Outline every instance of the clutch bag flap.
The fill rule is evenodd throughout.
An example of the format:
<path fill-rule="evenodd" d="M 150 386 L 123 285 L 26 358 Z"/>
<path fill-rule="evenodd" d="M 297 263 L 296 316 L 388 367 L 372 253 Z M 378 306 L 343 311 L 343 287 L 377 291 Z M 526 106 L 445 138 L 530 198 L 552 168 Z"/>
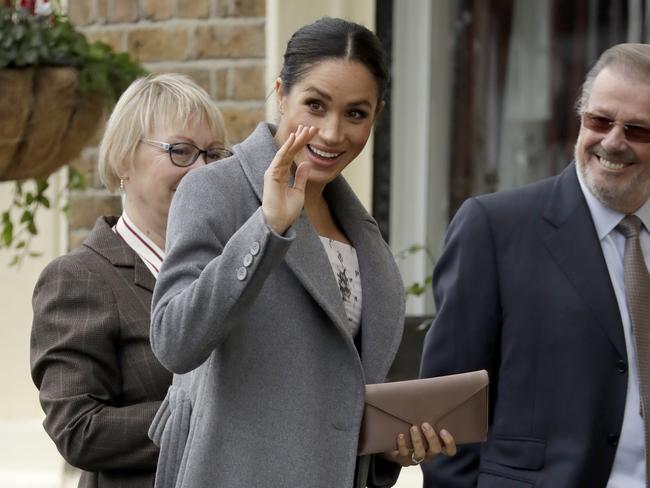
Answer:
<path fill-rule="evenodd" d="M 438 377 L 379 384 L 366 385 L 366 398 L 359 442 L 359 455 L 390 451 L 396 449 L 396 440 L 399 433 L 406 434 L 407 446 L 411 448 L 408 432 L 411 425 L 420 425 L 426 421 L 430 423 L 437 432 L 443 429 L 448 430 L 454 437 L 456 444 L 485 441 L 487 433 L 488 409 L 488 376 L 485 370 Z"/>

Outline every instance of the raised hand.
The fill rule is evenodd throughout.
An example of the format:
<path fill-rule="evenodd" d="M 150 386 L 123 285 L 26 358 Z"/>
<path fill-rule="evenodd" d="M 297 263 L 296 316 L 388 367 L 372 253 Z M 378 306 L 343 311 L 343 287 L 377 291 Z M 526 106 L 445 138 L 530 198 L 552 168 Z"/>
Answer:
<path fill-rule="evenodd" d="M 262 202 L 262 211 L 267 224 L 278 234 L 283 234 L 299 216 L 304 203 L 304 192 L 309 174 L 309 168 L 306 162 L 298 163 L 295 173 L 293 187 L 289 186 L 289 181 L 293 160 L 296 155 L 317 134 L 318 128 L 299 125 L 296 131 L 290 134 L 285 143 L 281 146 L 264 175 L 264 186 Z"/>

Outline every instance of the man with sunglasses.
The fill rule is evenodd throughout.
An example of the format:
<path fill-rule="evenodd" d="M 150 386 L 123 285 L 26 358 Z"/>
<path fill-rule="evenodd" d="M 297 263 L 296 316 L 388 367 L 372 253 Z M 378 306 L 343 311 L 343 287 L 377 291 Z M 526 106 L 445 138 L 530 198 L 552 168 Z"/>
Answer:
<path fill-rule="evenodd" d="M 558 176 L 514 190 L 469 199 L 458 212 L 449 228 L 444 250 L 434 272 L 434 295 L 439 313 L 425 340 L 421 375 L 427 377 L 481 369 L 490 373 L 490 431 L 485 444 L 461 446 L 454 458 L 439 457 L 423 465 L 425 487 L 635 488 L 648 486 L 646 444 L 650 412 L 650 278 L 646 264 L 650 258 L 650 44 L 620 44 L 604 52 L 587 76 L 577 106 L 581 124 L 573 162 Z"/>

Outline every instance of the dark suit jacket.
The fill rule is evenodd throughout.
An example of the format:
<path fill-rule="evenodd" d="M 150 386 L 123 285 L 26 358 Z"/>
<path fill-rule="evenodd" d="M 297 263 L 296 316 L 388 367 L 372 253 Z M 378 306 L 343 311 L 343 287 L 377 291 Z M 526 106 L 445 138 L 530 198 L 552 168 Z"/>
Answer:
<path fill-rule="evenodd" d="M 559 176 L 515 190 L 469 199 L 461 208 L 449 228 L 445 248 L 434 272 L 434 294 L 439 313 L 425 340 L 421 375 L 426 377 L 486 368 L 490 375 L 491 420 L 487 443 L 482 446 L 463 446 L 455 458 L 438 457 L 424 465 L 425 487 L 574 488 L 598 488 L 606 485 L 613 462 L 624 413 L 627 379 L 627 358 L 620 312 L 590 213 L 578 182 L 574 164 Z"/>
<path fill-rule="evenodd" d="M 148 437 L 147 430 L 171 382 L 171 376 L 154 357 L 149 344 L 150 308 L 154 278 L 141 260 L 111 229 L 116 218 L 100 218 L 83 246 L 55 260 L 42 271 L 32 298 L 34 315 L 31 342 L 31 363 L 33 380 L 40 391 L 40 402 L 46 414 L 44 427 L 65 459 L 71 464 L 84 470 L 79 487 L 152 487 L 158 452 Z"/>

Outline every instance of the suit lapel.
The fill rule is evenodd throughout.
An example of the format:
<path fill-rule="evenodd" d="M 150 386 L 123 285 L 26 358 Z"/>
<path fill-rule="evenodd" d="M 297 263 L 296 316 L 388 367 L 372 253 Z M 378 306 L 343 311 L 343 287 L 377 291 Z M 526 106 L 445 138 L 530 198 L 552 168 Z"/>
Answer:
<path fill-rule="evenodd" d="M 134 284 L 143 288 L 151 292 L 153 292 L 156 280 L 151 272 L 144 263 L 141 259 L 135 259 L 134 266 Z"/>
<path fill-rule="evenodd" d="M 625 357 L 626 350 L 620 313 L 608 270 L 590 212 L 578 182 L 575 166 L 571 164 L 557 179 L 544 215 L 543 240 L 550 253 L 593 313 L 598 323 L 619 353 Z"/>
<path fill-rule="evenodd" d="M 113 217 L 103 217 L 98 219 L 92 231 L 84 243 L 84 245 L 95 251 L 106 259 L 114 266 L 120 268 L 133 268 L 134 272 L 133 279 L 134 284 L 147 290 L 152 292 L 155 285 L 155 279 L 152 274 L 143 262 L 136 257 L 136 253 L 112 231 L 112 226 L 116 223 L 117 219 Z"/>

